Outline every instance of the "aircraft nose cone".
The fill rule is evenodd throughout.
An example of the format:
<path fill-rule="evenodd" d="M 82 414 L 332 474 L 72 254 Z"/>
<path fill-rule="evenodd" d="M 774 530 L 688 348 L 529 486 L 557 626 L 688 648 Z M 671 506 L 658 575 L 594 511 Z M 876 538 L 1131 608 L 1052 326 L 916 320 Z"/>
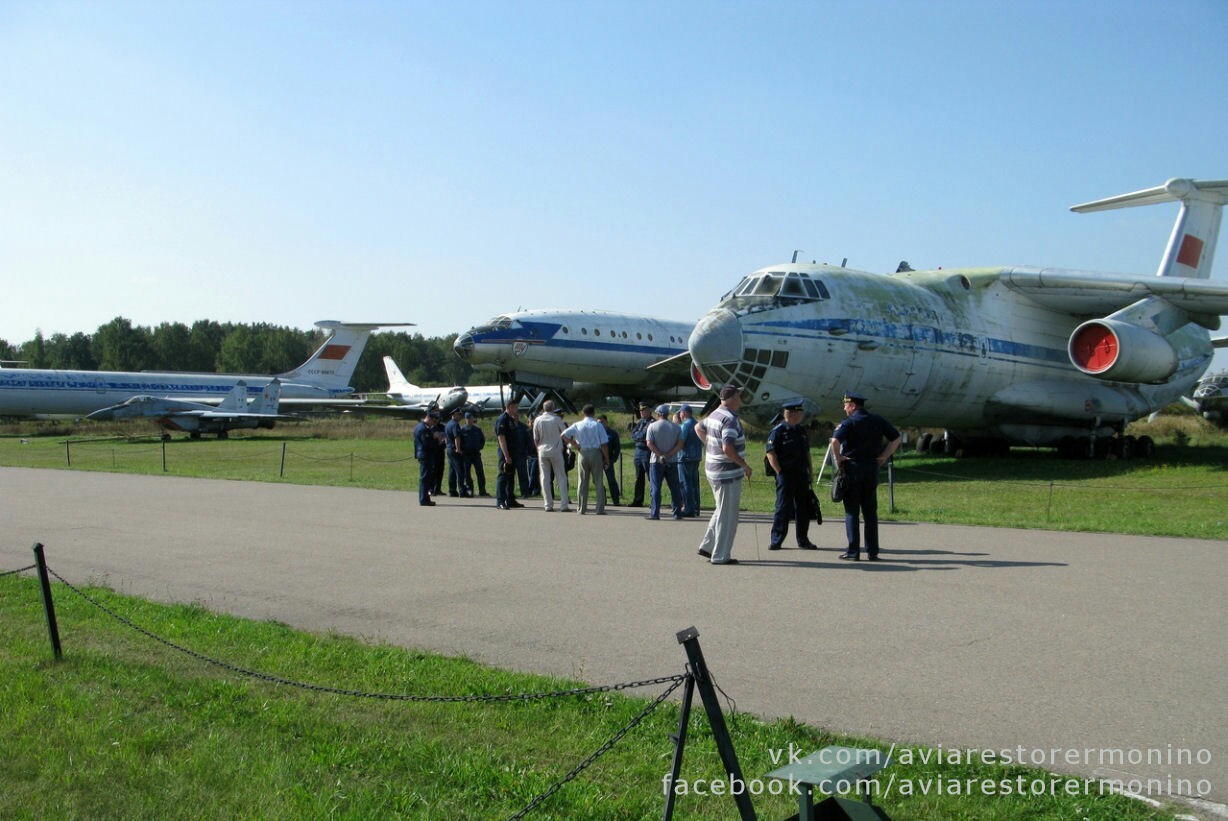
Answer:
<path fill-rule="evenodd" d="M 471 333 L 466 332 L 458 336 L 453 345 L 454 351 L 461 359 L 468 361 L 473 353 L 475 346 L 474 340 Z"/>
<path fill-rule="evenodd" d="M 722 308 L 710 312 L 697 323 L 690 336 L 688 346 L 691 357 L 699 366 L 736 363 L 741 359 L 743 351 L 742 331 L 735 314 Z"/>

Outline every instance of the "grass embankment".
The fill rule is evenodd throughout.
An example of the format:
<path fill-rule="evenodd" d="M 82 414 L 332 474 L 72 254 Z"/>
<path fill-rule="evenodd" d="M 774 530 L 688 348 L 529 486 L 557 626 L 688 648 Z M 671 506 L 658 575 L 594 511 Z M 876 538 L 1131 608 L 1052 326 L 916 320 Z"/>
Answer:
<path fill-rule="evenodd" d="M 1195 417 L 1161 418 L 1151 425 L 1135 424 L 1131 432 L 1152 435 L 1159 444 L 1154 460 L 1060 460 L 1049 450 L 1015 449 L 1009 458 L 965 459 L 919 455 L 906 446 L 895 459 L 895 489 L 880 488 L 880 516 L 885 520 L 894 520 L 1222 539 L 1228 538 L 1228 435 Z M 98 425 L 62 426 L 30 425 L 0 434 L 0 465 L 95 470 L 416 491 L 417 469 L 408 435 L 411 426 L 403 422 L 340 420 L 283 426 L 272 432 L 236 433 L 229 441 L 175 439 L 163 445 L 145 424 L 113 426 L 110 435 L 97 436 Z M 744 509 L 767 513 L 774 505 L 774 481 L 762 474 L 762 436 L 753 436 L 747 456 L 757 469 L 743 496 Z M 630 449 L 625 447 L 619 468 L 626 503 L 634 476 Z M 494 443 L 484 450 L 489 491 L 494 489 Z M 822 461 L 825 444 L 822 434 L 813 435 L 815 467 Z M 828 518 L 839 519 L 842 508 L 829 502 L 823 506 Z M 711 508 L 707 486 L 701 488 L 704 505 Z"/>
<path fill-rule="evenodd" d="M 632 720 L 666 685 L 654 685 L 633 698 L 607 693 L 530 702 L 460 704 L 394 701 L 322 693 L 240 677 L 167 647 L 122 624 L 59 583 L 54 587 L 65 660 L 53 662 L 35 579 L 13 575 L 0 577 L 0 818 L 263 818 L 506 817 L 527 805 Z M 196 606 L 159 605 L 88 587 L 84 593 L 158 636 L 215 659 L 299 681 L 371 693 L 462 695 L 558 691 L 582 684 L 497 671 L 469 662 L 217 615 Z M 897 763 L 879 775 L 880 791 L 894 774 L 894 789 L 875 800 L 895 819 L 1136 819 L 1170 817 L 1122 796 L 1065 794 L 1083 784 L 1019 766 L 920 762 L 917 750 L 911 764 Z M 545 802 L 531 817 L 613 819 L 659 817 L 663 806 L 662 779 L 669 769 L 680 706 L 666 701 L 608 753 Z M 730 724 L 745 778 L 752 781 L 787 761 L 790 748 L 803 754 L 833 743 L 887 749 L 887 745 L 828 734 L 790 721 L 761 722 L 742 715 Z M 697 698 L 682 773 L 689 784 L 723 777 L 719 757 Z M 731 798 L 690 794 L 679 797 L 677 818 L 736 818 Z M 797 811 L 794 796 L 757 795 L 753 803 L 762 817 L 783 817 Z M 681 647 L 677 670 L 629 671 L 634 678 L 682 673 Z M 1002 795 L 1007 784 L 1023 784 L 1040 795 Z"/>

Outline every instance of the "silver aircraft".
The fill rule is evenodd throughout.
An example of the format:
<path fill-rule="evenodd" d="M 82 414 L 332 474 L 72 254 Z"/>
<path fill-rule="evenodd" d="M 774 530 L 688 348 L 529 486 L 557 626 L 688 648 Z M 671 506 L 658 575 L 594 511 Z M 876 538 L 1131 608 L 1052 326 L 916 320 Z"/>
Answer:
<path fill-rule="evenodd" d="M 979 449 L 997 453 L 1011 444 L 1053 445 L 1069 455 L 1145 452 L 1154 448 L 1149 440 L 1138 442 L 1123 434 L 1125 425 L 1189 394 L 1212 360 L 1214 332 L 1228 309 L 1228 284 L 1209 280 L 1228 182 L 1173 179 L 1160 186 L 1072 207 L 1079 213 L 1172 202 L 1182 206 L 1155 277 L 1105 274 L 1053 268 L 998 267 L 899 272 L 884 276 L 835 266 L 791 263 L 769 266 L 747 276 L 698 322 L 687 344 L 702 387 L 734 382 L 743 387 L 746 407 L 765 409 L 787 396 L 805 396 L 811 412 L 837 418 L 842 393 L 855 390 L 870 398 L 870 407 L 900 425 L 945 429 L 944 446 L 955 453 Z"/>
<path fill-rule="evenodd" d="M 119 404 L 92 412 L 86 418 L 93 421 L 107 421 L 147 417 L 166 431 L 175 430 L 188 432 L 191 439 L 198 439 L 203 433 L 215 433 L 219 439 L 226 439 L 231 429 L 257 428 L 272 429 L 276 421 L 296 418 L 278 413 L 281 382 L 275 377 L 264 386 L 260 395 L 249 404 L 247 397 L 247 383 L 243 380 L 237 380 L 230 394 L 217 406 L 200 403 L 148 395 L 134 396 Z"/>

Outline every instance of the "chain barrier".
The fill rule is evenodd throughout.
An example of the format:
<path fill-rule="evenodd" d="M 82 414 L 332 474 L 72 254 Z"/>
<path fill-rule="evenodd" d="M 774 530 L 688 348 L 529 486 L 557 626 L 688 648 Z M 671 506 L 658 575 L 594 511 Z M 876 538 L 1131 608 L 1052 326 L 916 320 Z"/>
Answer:
<path fill-rule="evenodd" d="M 546 791 L 536 797 L 520 811 L 509 817 L 509 821 L 522 818 L 534 810 L 616 745 L 627 734 L 646 719 L 670 694 L 684 683 L 689 676 L 680 675 L 674 677 L 673 683 L 626 725 L 590 755 Z"/>
<path fill-rule="evenodd" d="M 463 696 L 450 696 L 376 693 L 296 681 L 246 668 L 213 658 L 170 641 L 136 624 L 90 596 L 70 583 L 54 570 L 48 567 L 48 572 L 81 598 L 121 623 L 149 638 L 177 651 L 208 664 L 228 670 L 239 675 L 268 682 L 320 693 L 393 701 L 444 703 L 461 703 L 529 701 L 578 696 L 635 689 L 668 682 L 678 682 L 686 678 L 682 673 L 630 682 L 540 693 L 482 694 Z"/>
<path fill-rule="evenodd" d="M 36 568 L 37 564 L 32 564 L 25 567 L 10 571 L 0 572 L 0 577 L 10 576 L 22 573 Z"/>

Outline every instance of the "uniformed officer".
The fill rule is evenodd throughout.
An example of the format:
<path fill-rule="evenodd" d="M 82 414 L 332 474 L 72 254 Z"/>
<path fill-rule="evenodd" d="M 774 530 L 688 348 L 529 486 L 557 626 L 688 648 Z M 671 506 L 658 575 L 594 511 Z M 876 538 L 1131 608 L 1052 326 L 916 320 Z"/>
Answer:
<path fill-rule="evenodd" d="M 838 465 L 844 470 L 846 477 L 846 488 L 843 499 L 848 550 L 838 558 L 853 561 L 860 559 L 859 514 L 864 514 L 865 545 L 868 559 L 876 562 L 879 558 L 878 521 L 877 516 L 877 489 L 879 468 L 888 461 L 901 444 L 902 438 L 898 430 L 882 417 L 865 411 L 866 398 L 859 393 L 848 392 L 842 397 L 846 418 L 833 432 L 831 446 Z"/>
<path fill-rule="evenodd" d="M 436 504 L 430 497 L 435 485 L 435 474 L 436 458 L 440 448 L 440 443 L 435 434 L 434 428 L 438 421 L 438 413 L 433 409 L 427 412 L 424 418 L 415 428 L 413 433 L 415 457 L 419 462 L 419 504 L 423 506 L 432 506 Z"/>
<path fill-rule="evenodd" d="M 652 405 L 646 402 L 639 402 L 639 409 L 640 418 L 634 422 L 631 428 L 631 436 L 634 446 L 634 452 L 633 459 L 635 471 L 635 478 L 634 491 L 631 507 L 642 507 L 644 502 L 645 485 L 648 474 L 652 454 L 647 443 L 647 431 L 652 422 Z"/>
<path fill-rule="evenodd" d="M 451 411 L 451 420 L 444 426 L 445 438 L 445 452 L 447 457 L 448 471 L 448 496 L 453 497 L 470 495 L 466 490 L 464 479 L 464 465 L 462 445 L 460 435 L 462 414 L 462 410 L 458 408 Z"/>
<path fill-rule="evenodd" d="M 802 424 L 804 415 L 802 399 L 793 399 L 783 404 L 784 420 L 770 431 L 766 441 L 765 452 L 767 460 L 776 474 L 776 502 L 769 550 L 781 550 L 791 520 L 796 519 L 796 538 L 799 549 L 818 549 L 808 538 L 808 530 L 812 514 L 810 497 L 813 474 L 809 438 Z"/>

